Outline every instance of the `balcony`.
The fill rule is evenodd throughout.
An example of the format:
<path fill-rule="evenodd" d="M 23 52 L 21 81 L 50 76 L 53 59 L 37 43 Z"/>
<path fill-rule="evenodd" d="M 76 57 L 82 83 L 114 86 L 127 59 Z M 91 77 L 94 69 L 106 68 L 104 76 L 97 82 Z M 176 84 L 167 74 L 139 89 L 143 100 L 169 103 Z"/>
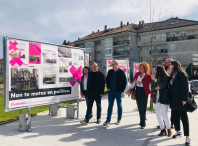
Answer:
<path fill-rule="evenodd" d="M 168 53 L 168 50 L 166 49 L 157 49 L 155 53 L 155 48 L 153 51 L 152 49 L 152 53 L 153 55 L 158 54 Z M 151 50 L 150 49 L 149 54 L 151 54 Z"/>
<path fill-rule="evenodd" d="M 124 51 L 114 51 L 113 54 L 115 56 L 120 56 L 118 55 L 126 56 L 130 55 L 130 51 L 128 50 Z"/>
<path fill-rule="evenodd" d="M 115 46 L 118 45 L 129 44 L 131 42 L 128 40 L 122 40 L 124 41 L 119 41 L 113 42 L 114 47 Z"/>
<path fill-rule="evenodd" d="M 174 41 L 180 41 L 185 40 L 198 39 L 198 34 L 194 35 L 189 35 L 185 36 L 173 37 L 169 37 L 167 38 L 167 42 Z"/>

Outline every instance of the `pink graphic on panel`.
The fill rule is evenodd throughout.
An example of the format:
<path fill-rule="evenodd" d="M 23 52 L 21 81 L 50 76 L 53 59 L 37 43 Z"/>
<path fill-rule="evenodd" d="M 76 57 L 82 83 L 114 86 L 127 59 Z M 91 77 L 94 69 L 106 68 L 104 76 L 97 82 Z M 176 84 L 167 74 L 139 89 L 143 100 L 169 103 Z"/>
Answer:
<path fill-rule="evenodd" d="M 41 64 L 41 44 L 33 43 L 29 43 L 29 64 Z"/>
<path fill-rule="evenodd" d="M 69 70 L 73 76 L 74 78 L 75 76 L 76 80 L 79 80 L 77 82 L 80 84 L 80 83 L 82 72 L 81 73 L 82 66 L 79 67 L 77 71 L 76 68 L 75 69 L 74 64 Z M 71 85 L 74 86 L 76 82 L 76 81 L 74 82 L 70 82 Z"/>
<path fill-rule="evenodd" d="M 134 71 L 135 69 L 134 74 L 138 73 L 137 72 L 137 65 L 135 63 L 134 67 Z"/>
<path fill-rule="evenodd" d="M 12 56 L 11 53 L 18 53 L 18 58 L 14 58 L 13 56 L 12 61 L 11 59 L 9 63 L 13 66 L 16 64 L 18 64 L 20 67 L 23 63 L 21 60 L 21 52 L 15 52 L 11 51 L 13 52 L 9 53 L 10 56 Z"/>
<path fill-rule="evenodd" d="M 17 49 L 16 45 L 19 44 L 15 41 L 13 42 L 9 41 L 9 50 L 12 50 L 12 48 L 15 52 Z"/>

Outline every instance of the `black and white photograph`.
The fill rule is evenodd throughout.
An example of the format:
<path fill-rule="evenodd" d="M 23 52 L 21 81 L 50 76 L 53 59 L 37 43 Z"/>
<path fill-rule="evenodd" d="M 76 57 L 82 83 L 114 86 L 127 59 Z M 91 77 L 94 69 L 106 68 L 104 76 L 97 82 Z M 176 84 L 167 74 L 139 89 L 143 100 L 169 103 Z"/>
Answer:
<path fill-rule="evenodd" d="M 59 77 L 59 81 L 60 83 L 67 82 L 72 82 L 76 81 L 76 78 L 72 77 Z"/>
<path fill-rule="evenodd" d="M 56 84 L 56 74 L 53 74 L 49 75 L 44 75 L 43 78 L 43 84 L 45 85 L 52 84 Z"/>
<path fill-rule="evenodd" d="M 55 59 L 44 59 L 44 63 L 51 64 L 56 64 L 57 60 Z"/>
<path fill-rule="evenodd" d="M 59 69 L 59 73 L 68 73 L 68 66 L 60 66 Z"/>
<path fill-rule="evenodd" d="M 26 58 L 25 54 L 21 54 L 21 59 L 25 59 Z"/>
<path fill-rule="evenodd" d="M 38 55 L 30 55 L 30 62 L 40 62 L 40 56 Z"/>
<path fill-rule="evenodd" d="M 69 48 L 58 47 L 58 55 L 59 57 L 72 58 L 72 56 L 71 49 Z"/>
<path fill-rule="evenodd" d="M 22 68 L 12 68 L 11 71 L 11 90 L 15 91 L 16 90 L 30 90 L 39 89 L 39 69 Z"/>
<path fill-rule="evenodd" d="M 79 60 L 83 61 L 81 60 L 83 60 L 83 56 L 79 56 Z"/>

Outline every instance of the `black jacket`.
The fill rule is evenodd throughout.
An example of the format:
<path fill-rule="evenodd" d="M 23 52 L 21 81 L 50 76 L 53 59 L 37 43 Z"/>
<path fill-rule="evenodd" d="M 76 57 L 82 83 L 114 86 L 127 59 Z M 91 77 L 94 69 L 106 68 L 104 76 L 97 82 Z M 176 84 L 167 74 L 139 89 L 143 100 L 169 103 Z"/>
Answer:
<path fill-rule="evenodd" d="M 167 75 L 164 75 L 163 80 L 161 79 L 159 79 L 156 81 L 153 80 L 153 85 L 152 83 L 151 89 L 154 90 L 153 103 L 157 104 L 155 103 L 160 102 L 162 104 L 170 104 L 170 93 L 168 87 L 168 85 L 169 79 Z M 159 100 L 160 101 L 156 101 L 157 93 L 156 87 L 158 87 L 158 86 L 162 89 L 159 89 Z"/>
<path fill-rule="evenodd" d="M 100 95 L 101 93 L 103 96 L 104 92 L 105 83 L 104 74 L 100 71 L 98 71 L 97 74 L 96 83 L 95 81 L 96 87 L 96 94 Z M 87 92 L 90 93 L 90 89 L 91 81 L 92 71 L 88 73 L 87 89 Z"/>
<path fill-rule="evenodd" d="M 123 70 L 122 70 L 118 68 L 118 70 L 116 72 L 116 76 L 117 90 L 119 92 L 124 92 L 124 91 L 126 87 L 127 81 L 126 76 Z M 114 70 L 112 68 L 110 71 L 109 69 L 106 80 L 107 88 L 110 89 L 110 85 L 112 74 Z"/>
<path fill-rule="evenodd" d="M 176 110 L 188 111 L 187 110 L 187 108 L 186 103 L 183 107 L 182 101 L 187 101 L 189 94 L 189 90 L 188 79 L 186 74 L 182 72 L 178 72 L 175 77 L 173 81 L 173 83 L 171 86 L 170 81 L 169 82 L 170 91 L 171 95 L 171 109 Z M 170 80 L 172 79 L 172 76 L 171 76 L 169 80 Z"/>

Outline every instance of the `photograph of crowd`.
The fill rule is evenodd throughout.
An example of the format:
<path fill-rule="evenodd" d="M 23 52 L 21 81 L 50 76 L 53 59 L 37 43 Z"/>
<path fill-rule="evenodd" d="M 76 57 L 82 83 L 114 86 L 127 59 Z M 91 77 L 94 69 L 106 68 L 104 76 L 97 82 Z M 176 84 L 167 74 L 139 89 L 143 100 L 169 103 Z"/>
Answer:
<path fill-rule="evenodd" d="M 30 55 L 30 62 L 40 62 L 40 56 L 38 55 Z"/>
<path fill-rule="evenodd" d="M 20 68 L 12 68 L 11 71 L 11 90 L 28 90 L 39 89 L 39 81 L 38 77 L 39 73 L 39 69 Z"/>
<path fill-rule="evenodd" d="M 19 52 L 11 52 L 11 57 L 14 58 L 19 58 Z"/>
<path fill-rule="evenodd" d="M 52 74 L 54 75 L 44 75 L 43 78 L 43 84 L 46 84 L 44 85 L 49 84 L 56 84 L 56 74 Z"/>
<path fill-rule="evenodd" d="M 57 60 L 55 59 L 44 59 L 44 63 L 47 63 L 56 64 Z"/>
<path fill-rule="evenodd" d="M 59 73 L 68 73 L 68 66 L 60 66 L 59 69 Z"/>
<path fill-rule="evenodd" d="M 71 58 L 72 56 L 71 49 L 69 48 L 58 47 L 58 56 L 60 57 Z"/>

